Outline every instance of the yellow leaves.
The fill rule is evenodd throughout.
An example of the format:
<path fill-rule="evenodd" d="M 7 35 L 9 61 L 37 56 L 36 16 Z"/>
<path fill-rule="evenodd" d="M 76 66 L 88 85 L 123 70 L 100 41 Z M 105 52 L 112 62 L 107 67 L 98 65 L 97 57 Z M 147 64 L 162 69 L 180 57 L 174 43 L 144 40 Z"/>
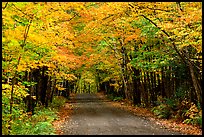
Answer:
<path fill-rule="evenodd" d="M 46 65 L 48 66 L 47 67 L 50 69 L 55 69 L 56 67 L 54 64 L 50 63 Z"/>
<path fill-rule="evenodd" d="M 190 109 L 186 111 L 188 112 L 185 113 L 185 117 L 186 116 L 192 119 L 197 115 L 198 115 L 199 112 L 198 109 L 194 103 L 192 103 Z"/>
<path fill-rule="evenodd" d="M 39 65 L 38 61 L 30 61 L 30 63 L 28 63 L 28 67 L 30 67 L 32 69 L 37 69 Z"/>
<path fill-rule="evenodd" d="M 174 24 L 167 22 L 169 23 L 165 23 L 163 27 L 165 30 L 171 29 L 175 28 Z"/>
<path fill-rule="evenodd" d="M 108 81 L 112 78 L 110 77 L 106 77 L 101 81 L 104 82 Z"/>
<path fill-rule="evenodd" d="M 77 79 L 77 77 L 73 74 L 65 74 L 65 77 L 64 78 L 69 81 L 73 81 Z"/>
<path fill-rule="evenodd" d="M 57 55 L 55 56 L 51 59 L 55 60 L 60 63 L 66 62 L 67 59 L 66 56 L 62 55 Z"/>
<path fill-rule="evenodd" d="M 4 12 L 2 14 L 2 24 L 5 25 L 10 26 L 8 25 L 14 26 L 15 23 L 11 16 L 12 14 L 12 12 L 8 12 L 7 10 L 5 11 L 4 9 Z"/>
<path fill-rule="evenodd" d="M 5 37 L 2 37 L 2 42 L 6 42 L 7 41 Z"/>
<path fill-rule="evenodd" d="M 14 30 L 10 29 L 8 30 L 4 30 L 3 32 L 5 36 L 8 40 L 16 39 L 17 40 L 23 40 L 24 39 L 23 36 L 23 31 L 24 33 L 23 27 L 18 27 L 18 29 Z"/>
<path fill-rule="evenodd" d="M 48 38 L 47 40 L 44 36 L 31 32 L 28 36 L 28 41 L 32 42 L 32 43 L 37 45 L 40 44 L 47 44 L 48 42 Z"/>
<path fill-rule="evenodd" d="M 120 87 L 121 86 L 117 83 L 113 83 L 115 84 L 111 84 L 109 85 L 114 87 L 114 89 L 118 90 Z"/>
<path fill-rule="evenodd" d="M 61 71 L 59 72 L 55 72 L 55 77 L 58 79 L 64 79 L 70 81 L 74 81 L 78 78 L 73 74 L 66 74 L 65 72 Z"/>
<path fill-rule="evenodd" d="M 27 96 L 28 95 L 29 95 L 27 92 L 27 90 L 29 89 L 25 88 L 26 87 L 21 85 L 19 86 L 15 86 L 14 89 L 14 94 L 16 97 L 23 98 Z"/>
<path fill-rule="evenodd" d="M 19 65 L 18 66 L 17 71 L 20 72 L 26 71 L 27 70 L 27 66 Z"/>
<path fill-rule="evenodd" d="M 11 89 L 11 85 L 7 84 L 2 84 L 2 89 L 3 91 L 6 90 L 4 91 L 9 90 Z"/>
<path fill-rule="evenodd" d="M 120 13 L 124 12 L 124 11 L 128 6 L 128 2 L 111 2 L 107 3 L 107 4 L 110 12 L 111 11 L 116 13 Z"/>
<path fill-rule="evenodd" d="M 26 87 L 20 84 L 22 83 L 18 83 L 18 85 L 14 85 L 14 97 L 21 99 L 23 99 L 24 96 L 25 98 L 28 94 L 27 91 L 29 89 L 25 88 Z M 5 97 L 10 98 L 11 90 L 12 86 L 8 84 L 2 84 L 2 96 L 7 96 Z"/>
<path fill-rule="evenodd" d="M 56 87 L 58 90 L 64 90 L 66 89 L 61 86 L 62 85 L 57 84 Z"/>
<path fill-rule="evenodd" d="M 118 2 L 98 3 L 88 8 L 86 7 L 87 3 L 82 3 L 72 2 L 66 3 L 60 2 L 51 2 L 46 4 L 40 3 L 36 4 L 30 3 L 22 4 L 17 2 L 16 6 L 24 12 L 30 14 L 36 13 L 36 14 L 30 28 L 27 41 L 33 44 L 33 50 L 37 50 L 39 48 L 45 49 L 39 56 L 43 56 L 36 59 L 39 55 L 34 56 L 33 59 L 28 59 L 30 56 L 25 55 L 17 69 L 18 72 L 26 71 L 29 68 L 34 69 L 40 66 L 47 66 L 50 74 L 55 76 L 60 79 L 61 78 L 71 81 L 77 78 L 72 74 L 68 74 L 70 70 L 79 68 L 82 64 L 86 64 L 85 66 L 89 67 L 101 61 L 106 65 L 102 69 L 108 69 L 114 71 L 117 66 L 118 68 L 117 59 L 113 56 L 105 55 L 105 53 L 109 53 L 112 51 L 107 47 L 113 45 L 104 45 L 105 48 L 102 49 L 100 55 L 94 54 L 95 50 L 89 47 L 93 43 L 97 46 L 98 42 L 108 37 L 117 38 L 122 38 L 127 47 L 132 43 L 126 44 L 130 41 L 137 40 L 137 47 L 144 45 L 140 43 L 146 42 L 146 37 L 140 37 L 141 30 L 135 28 L 139 26 L 130 24 L 130 22 L 137 21 L 140 14 L 144 15 L 156 22 L 156 24 L 169 34 L 171 34 L 171 38 L 176 39 L 176 44 L 181 48 L 190 44 L 195 47 L 200 52 L 202 52 L 202 38 L 198 37 L 202 35 L 202 16 L 201 12 L 202 8 L 202 4 L 192 3 L 191 4 L 185 3 L 182 4 L 184 11 L 179 13 L 176 7 L 176 3 L 150 3 L 142 2 L 138 3 Z M 11 18 L 16 15 L 26 20 L 28 17 L 13 7 L 9 9 L 5 9 L 2 14 L 3 20 L 3 24 L 7 26 L 3 30 L 4 37 L 2 39 L 2 43 L 12 40 L 17 40 L 8 46 L 14 47 L 9 50 L 3 52 L 8 56 L 17 56 L 20 48 L 17 42 L 24 39 L 25 26 L 19 25 L 18 24 L 14 30 L 15 21 Z M 55 55 L 49 53 L 47 56 L 47 48 L 53 51 L 57 51 Z M 84 51 L 92 55 L 88 58 L 83 56 Z M 78 30 L 73 29 L 73 26 L 80 27 L 81 24 L 86 24 Z M 81 54 L 79 58 L 72 53 L 75 52 Z M 129 9 L 129 4 L 133 5 L 134 9 Z M 141 21 L 141 25 L 146 26 L 146 23 Z M 116 43 L 116 48 L 120 48 L 118 43 Z M 131 65 L 128 63 L 128 69 L 131 69 Z M 196 27 L 198 23 L 201 23 L 200 27 Z M 51 59 L 46 60 L 48 55 Z M 115 50 L 113 50 L 114 55 Z"/>

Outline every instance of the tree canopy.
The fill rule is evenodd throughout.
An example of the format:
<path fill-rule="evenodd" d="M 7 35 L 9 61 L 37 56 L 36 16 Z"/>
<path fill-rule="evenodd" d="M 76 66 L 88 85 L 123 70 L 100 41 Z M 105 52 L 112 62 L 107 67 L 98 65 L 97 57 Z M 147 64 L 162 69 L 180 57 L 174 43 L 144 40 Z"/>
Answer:
<path fill-rule="evenodd" d="M 2 2 L 2 107 L 4 114 L 5 124 L 11 125 L 12 117 L 15 107 L 19 105 L 17 100 L 21 100 L 29 95 L 33 97 L 38 101 L 47 106 L 51 102 L 54 95 L 62 94 L 66 96 L 70 93 L 83 92 L 90 92 L 105 91 L 106 94 L 113 94 L 127 99 L 131 101 L 136 105 L 151 106 L 157 105 L 160 97 L 174 99 L 179 102 L 186 100 L 202 105 L 202 3 L 200 2 Z"/>

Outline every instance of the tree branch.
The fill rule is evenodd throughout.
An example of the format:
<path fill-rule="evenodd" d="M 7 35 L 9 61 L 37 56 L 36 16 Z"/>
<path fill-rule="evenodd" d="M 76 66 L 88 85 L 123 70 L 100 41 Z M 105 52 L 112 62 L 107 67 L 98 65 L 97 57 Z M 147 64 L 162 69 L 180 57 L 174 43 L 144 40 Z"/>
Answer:
<path fill-rule="evenodd" d="M 182 10 L 180 2 L 176 2 L 180 10 L 183 12 L 183 10 Z"/>
<path fill-rule="evenodd" d="M 34 14 L 29 15 L 25 13 L 20 9 L 18 8 L 12 3 L 12 4 L 15 8 L 16 9 L 25 15 L 32 19 L 33 15 Z"/>
<path fill-rule="evenodd" d="M 184 57 L 186 55 L 183 56 L 176 47 L 176 46 L 173 40 L 171 39 L 169 34 L 164 30 L 162 28 L 158 27 L 158 25 L 148 18 L 146 16 L 142 15 L 140 15 L 149 21 L 156 27 L 162 31 L 167 37 L 168 35 L 169 40 L 172 42 L 174 50 L 175 50 L 177 54 L 178 54 L 185 64 L 187 64 L 187 63 Z"/>
<path fill-rule="evenodd" d="M 8 3 L 7 1 L 4 7 L 2 7 L 3 10 L 7 7 Z"/>
<path fill-rule="evenodd" d="M 168 10 L 156 8 L 145 7 L 141 6 L 136 6 L 140 8 L 140 9 L 144 9 L 147 8 L 145 9 L 156 10 L 168 12 L 171 12 L 171 10 Z M 129 4 L 129 5 L 131 8 L 135 8 L 133 5 Z"/>
<path fill-rule="evenodd" d="M 140 15 L 142 16 L 146 19 L 150 21 L 154 26 L 160 29 L 163 33 L 167 35 L 170 41 L 172 42 L 173 46 L 173 47 L 176 52 L 186 65 L 190 64 L 189 63 L 195 67 L 197 68 L 197 66 L 187 57 L 185 53 L 182 52 L 184 51 L 179 51 L 177 48 L 175 42 L 174 44 L 174 40 L 171 39 L 169 34 L 164 30 L 157 26 L 158 25 L 151 20 L 145 16 L 144 15 Z M 185 59 L 186 57 L 186 61 Z"/>
<path fill-rule="evenodd" d="M 16 81 L 17 71 L 18 67 L 20 63 L 21 57 L 22 54 L 20 52 L 20 55 L 19 55 L 17 64 L 15 66 L 14 72 L 15 70 L 14 75 L 12 79 L 12 86 L 11 93 L 10 98 L 11 96 L 10 105 L 10 113 L 11 117 L 10 115 L 9 125 L 8 130 L 9 128 L 9 135 L 10 133 L 10 132 L 12 124 L 12 114 L 13 110 L 12 112 L 13 107 L 13 103 L 14 99 L 13 101 L 14 97 L 13 99 L 14 90 L 14 86 Z M 32 22 L 32 18 L 29 22 L 30 23 L 26 26 L 24 34 L 24 40 L 22 46 L 21 44 L 22 50 L 25 45 L 29 30 L 30 26 Z"/>

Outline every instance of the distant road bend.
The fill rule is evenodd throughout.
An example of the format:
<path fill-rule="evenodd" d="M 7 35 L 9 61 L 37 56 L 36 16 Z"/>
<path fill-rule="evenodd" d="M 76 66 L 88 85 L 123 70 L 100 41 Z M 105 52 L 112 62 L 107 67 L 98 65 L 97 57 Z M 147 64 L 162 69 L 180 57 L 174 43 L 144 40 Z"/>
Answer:
<path fill-rule="evenodd" d="M 64 135 L 181 135 L 181 133 L 172 131 L 162 128 L 158 125 L 142 117 L 136 116 L 130 112 L 117 108 L 114 107 L 107 103 L 107 101 L 103 100 L 96 96 L 96 94 L 80 93 L 82 94 L 77 94 L 75 97 L 76 102 L 74 104 L 73 102 L 74 108 L 73 113 L 71 117 L 66 121 L 65 122 L 61 128 L 61 131 L 62 129 Z"/>

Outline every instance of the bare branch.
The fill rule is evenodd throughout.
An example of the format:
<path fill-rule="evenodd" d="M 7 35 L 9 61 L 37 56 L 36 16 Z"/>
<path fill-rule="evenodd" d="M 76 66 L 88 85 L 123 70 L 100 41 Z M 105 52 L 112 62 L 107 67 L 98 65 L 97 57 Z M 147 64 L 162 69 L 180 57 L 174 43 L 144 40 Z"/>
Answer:
<path fill-rule="evenodd" d="M 14 7 L 16 9 L 25 15 L 32 19 L 33 15 L 30 14 L 30 15 L 23 12 L 22 10 L 18 8 L 12 3 L 12 4 Z"/>
<path fill-rule="evenodd" d="M 183 10 L 182 10 L 180 2 L 176 2 L 180 10 L 183 12 Z"/>
<path fill-rule="evenodd" d="M 3 10 L 7 7 L 8 3 L 7 1 L 4 7 L 2 7 Z"/>

